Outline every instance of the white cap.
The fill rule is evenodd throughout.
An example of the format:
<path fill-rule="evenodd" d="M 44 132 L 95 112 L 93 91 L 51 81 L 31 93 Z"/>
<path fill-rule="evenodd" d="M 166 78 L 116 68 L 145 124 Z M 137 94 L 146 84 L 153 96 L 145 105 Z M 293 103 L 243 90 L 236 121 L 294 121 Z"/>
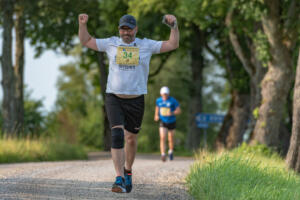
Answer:
<path fill-rule="evenodd" d="M 160 94 L 169 94 L 170 92 L 168 87 L 167 86 L 163 86 L 160 90 Z"/>

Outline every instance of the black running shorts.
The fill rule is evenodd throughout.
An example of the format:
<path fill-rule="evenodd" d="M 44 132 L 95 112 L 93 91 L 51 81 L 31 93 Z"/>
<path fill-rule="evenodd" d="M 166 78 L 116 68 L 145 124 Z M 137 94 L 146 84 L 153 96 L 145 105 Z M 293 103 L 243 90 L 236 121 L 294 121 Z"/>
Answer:
<path fill-rule="evenodd" d="M 124 128 L 129 132 L 137 134 L 140 130 L 144 113 L 144 95 L 139 96 L 135 98 L 126 99 L 122 98 L 110 93 L 106 93 L 105 105 L 107 114 L 110 125 L 111 128 L 118 125 L 124 125 Z"/>
<path fill-rule="evenodd" d="M 168 129 L 169 130 L 174 130 L 176 127 L 176 121 L 171 123 L 165 123 L 161 121 L 160 122 L 160 127 L 163 127 Z"/>

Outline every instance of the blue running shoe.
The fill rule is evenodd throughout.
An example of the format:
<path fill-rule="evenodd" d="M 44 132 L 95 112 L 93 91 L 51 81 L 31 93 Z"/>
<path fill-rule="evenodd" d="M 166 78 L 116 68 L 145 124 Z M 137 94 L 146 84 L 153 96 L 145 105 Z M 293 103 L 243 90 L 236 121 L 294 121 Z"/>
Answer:
<path fill-rule="evenodd" d="M 121 193 L 125 193 L 126 191 L 125 185 L 125 181 L 124 178 L 120 177 L 122 176 L 117 176 L 116 179 L 115 183 L 113 185 L 111 190 L 112 192 Z"/>
<path fill-rule="evenodd" d="M 124 169 L 124 174 L 125 182 L 126 192 L 129 193 L 131 192 L 132 188 L 132 173 L 127 171 L 127 170 Z"/>
<path fill-rule="evenodd" d="M 169 153 L 169 160 L 172 161 L 174 159 L 173 152 L 171 153 Z"/>

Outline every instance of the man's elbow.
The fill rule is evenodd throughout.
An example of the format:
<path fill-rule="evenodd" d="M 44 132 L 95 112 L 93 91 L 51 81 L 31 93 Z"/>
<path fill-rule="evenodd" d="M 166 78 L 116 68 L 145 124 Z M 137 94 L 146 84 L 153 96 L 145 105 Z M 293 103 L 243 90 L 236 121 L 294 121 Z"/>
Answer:
<path fill-rule="evenodd" d="M 84 47 L 88 47 L 87 46 L 88 41 L 86 41 L 80 40 L 80 44 Z"/>
<path fill-rule="evenodd" d="M 174 42 L 172 46 L 173 51 L 174 50 L 178 48 L 179 48 L 179 41 L 175 42 Z"/>
<path fill-rule="evenodd" d="M 84 40 L 80 39 L 80 44 L 83 46 L 85 46 L 86 42 L 85 44 Z"/>
<path fill-rule="evenodd" d="M 169 46 L 169 51 L 172 51 L 177 49 L 178 47 L 179 49 L 179 44 L 177 43 L 175 43 Z"/>
<path fill-rule="evenodd" d="M 87 38 L 81 38 L 79 37 L 81 45 L 87 47 L 89 46 L 87 46 L 88 42 L 93 38 L 91 36 Z"/>

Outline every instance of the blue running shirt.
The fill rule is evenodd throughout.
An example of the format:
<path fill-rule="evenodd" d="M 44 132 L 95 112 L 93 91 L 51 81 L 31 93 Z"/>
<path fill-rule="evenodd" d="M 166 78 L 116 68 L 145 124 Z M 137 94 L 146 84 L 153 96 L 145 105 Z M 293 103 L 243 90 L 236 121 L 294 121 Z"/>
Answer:
<path fill-rule="evenodd" d="M 167 100 L 164 101 L 162 98 L 162 97 L 157 98 L 156 102 L 156 106 L 158 106 L 159 110 L 159 117 L 162 122 L 167 123 L 172 123 L 176 121 L 176 119 L 175 115 L 168 116 L 170 115 L 170 113 L 174 112 L 179 105 L 178 101 L 174 98 L 170 96 L 169 96 Z"/>

